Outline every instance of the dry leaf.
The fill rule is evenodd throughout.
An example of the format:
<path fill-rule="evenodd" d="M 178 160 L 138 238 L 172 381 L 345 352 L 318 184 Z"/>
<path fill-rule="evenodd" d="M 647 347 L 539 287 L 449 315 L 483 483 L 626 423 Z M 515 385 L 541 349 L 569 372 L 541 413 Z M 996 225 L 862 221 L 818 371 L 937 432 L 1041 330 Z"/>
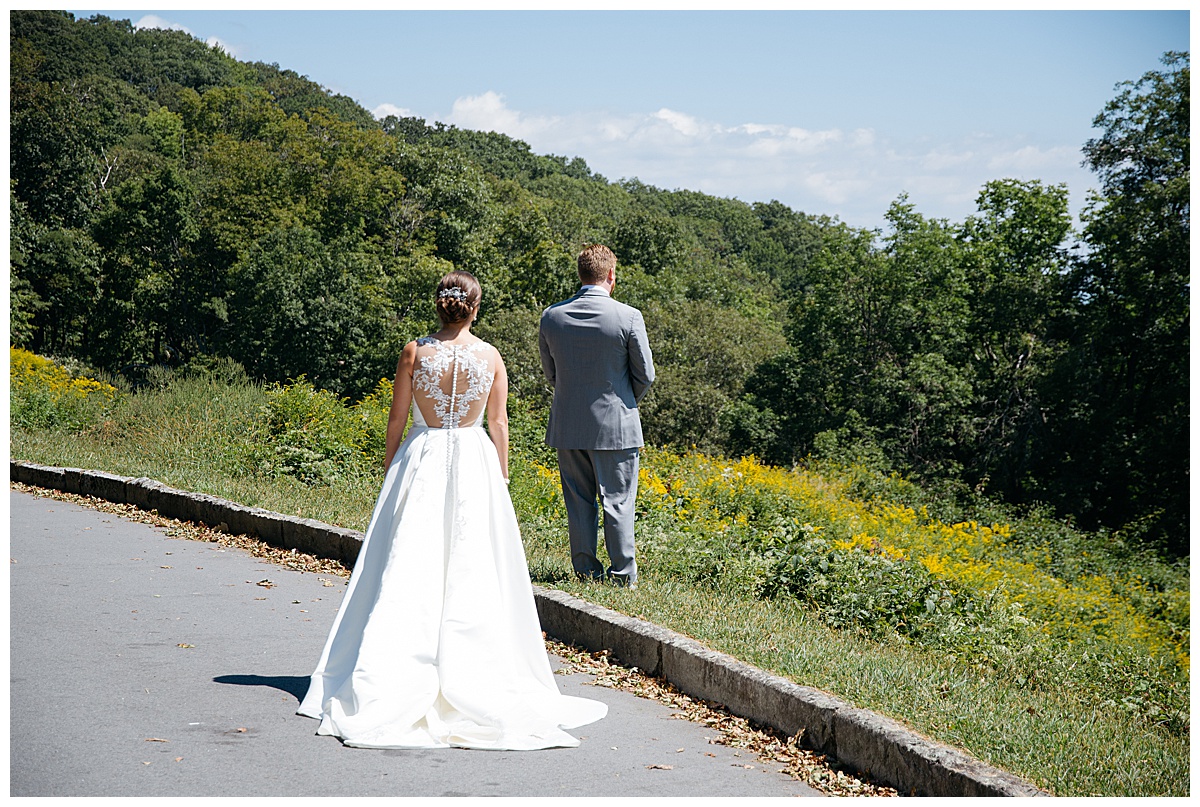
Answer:
<path fill-rule="evenodd" d="M 173 567 L 174 566 L 166 565 L 161 565 L 160 568 L 163 569 L 172 569 Z"/>
<path fill-rule="evenodd" d="M 651 764 L 644 766 L 648 769 L 667 770 L 674 770 L 672 765 Z"/>
<path fill-rule="evenodd" d="M 145 741 L 148 742 L 157 742 L 166 743 L 170 740 L 159 738 L 146 738 Z"/>
<path fill-rule="evenodd" d="M 180 643 L 176 646 L 182 648 L 194 648 L 195 646 L 196 645 L 185 643 Z"/>
<path fill-rule="evenodd" d="M 241 733 L 245 733 L 249 730 L 248 729 L 244 727 L 240 727 L 236 729 L 236 732 Z"/>
<path fill-rule="evenodd" d="M 177 762 L 184 760 L 182 756 L 174 758 L 176 759 L 173 760 Z"/>

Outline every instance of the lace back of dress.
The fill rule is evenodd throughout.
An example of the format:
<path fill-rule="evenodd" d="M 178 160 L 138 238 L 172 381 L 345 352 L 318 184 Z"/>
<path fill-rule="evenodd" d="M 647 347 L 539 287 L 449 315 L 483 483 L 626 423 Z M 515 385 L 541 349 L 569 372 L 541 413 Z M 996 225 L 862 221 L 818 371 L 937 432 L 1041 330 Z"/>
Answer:
<path fill-rule="evenodd" d="M 430 336 L 418 340 L 417 364 L 413 374 L 414 403 L 426 424 L 434 428 L 455 428 L 475 426 L 481 424 L 494 372 L 491 352 L 486 343 L 480 342 L 470 345 L 448 345 Z"/>

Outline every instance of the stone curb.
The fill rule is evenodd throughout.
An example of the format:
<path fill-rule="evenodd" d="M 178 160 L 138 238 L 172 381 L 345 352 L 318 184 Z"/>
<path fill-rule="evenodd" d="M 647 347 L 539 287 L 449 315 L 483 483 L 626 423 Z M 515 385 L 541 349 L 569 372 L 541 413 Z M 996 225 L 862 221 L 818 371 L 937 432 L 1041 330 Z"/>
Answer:
<path fill-rule="evenodd" d="M 666 680 L 690 696 L 722 704 L 731 712 L 792 735 L 801 732 L 804 745 L 837 758 L 839 763 L 887 783 L 905 794 L 936 796 L 1043 796 L 1050 795 L 1016 776 L 977 761 L 961 751 L 926 738 L 890 718 L 850 704 L 823 691 L 801 686 L 708 648 L 686 636 L 555 590 L 533 587 L 542 629 L 557 639 L 592 650 L 610 650 L 625 664 Z M 256 537 L 272 545 L 339 560 L 352 567 L 364 536 L 359 532 L 239 504 L 213 496 L 174 489 L 148 478 L 130 478 L 91 470 L 50 467 L 10 459 L 10 480 L 132 505 L 169 517 L 196 522 Z"/>

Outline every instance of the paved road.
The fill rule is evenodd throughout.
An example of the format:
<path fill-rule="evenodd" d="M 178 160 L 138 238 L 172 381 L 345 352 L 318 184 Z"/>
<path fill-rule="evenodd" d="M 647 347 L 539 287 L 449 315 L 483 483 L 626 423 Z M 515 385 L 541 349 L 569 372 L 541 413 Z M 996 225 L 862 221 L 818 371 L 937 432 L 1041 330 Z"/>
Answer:
<path fill-rule="evenodd" d="M 168 538 L 161 530 L 63 502 L 10 492 L 10 796 L 517 796 L 770 796 L 819 795 L 806 786 L 763 767 L 756 759 L 706 741 L 712 730 L 672 717 L 670 707 L 623 692 L 586 685 L 590 677 L 580 673 L 556 676 L 563 691 L 608 702 L 609 717 L 573 732 L 583 740 L 579 748 L 529 752 L 363 750 L 344 747 L 335 738 L 315 736 L 316 721 L 294 715 L 345 587 L 338 577 L 327 587 L 317 575 L 294 572 L 214 544 Z M 266 578 L 277 584 L 269 589 L 256 584 Z"/>

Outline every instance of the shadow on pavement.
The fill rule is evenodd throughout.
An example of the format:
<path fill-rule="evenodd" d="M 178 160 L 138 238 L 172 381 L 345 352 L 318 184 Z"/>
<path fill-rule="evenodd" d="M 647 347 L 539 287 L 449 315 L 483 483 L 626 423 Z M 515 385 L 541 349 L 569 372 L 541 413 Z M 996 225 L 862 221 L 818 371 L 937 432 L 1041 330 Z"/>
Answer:
<path fill-rule="evenodd" d="M 262 686 L 271 687 L 290 694 L 300 703 L 307 691 L 310 680 L 310 676 L 272 676 L 250 675 L 226 675 L 213 678 L 216 683 L 244 686 Z"/>

